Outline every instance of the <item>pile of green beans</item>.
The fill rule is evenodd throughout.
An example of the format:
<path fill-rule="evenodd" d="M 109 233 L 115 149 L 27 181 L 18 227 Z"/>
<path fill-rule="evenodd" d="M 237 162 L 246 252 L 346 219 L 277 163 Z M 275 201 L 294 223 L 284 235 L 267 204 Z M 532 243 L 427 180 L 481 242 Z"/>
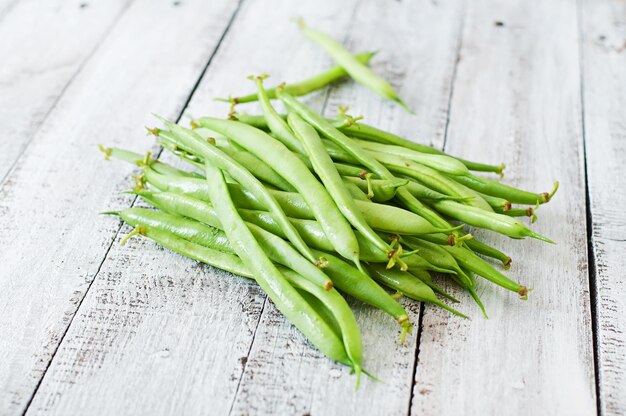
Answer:
<path fill-rule="evenodd" d="M 488 281 L 527 299 L 529 289 L 500 272 L 491 262 L 498 261 L 505 270 L 511 266 L 510 256 L 472 237 L 471 227 L 485 229 L 516 239 L 528 237 L 553 243 L 516 217 L 528 216 L 534 224 L 539 206 L 550 201 L 558 188 L 557 182 L 551 192 L 537 193 L 518 189 L 472 172 L 502 173 L 504 164 L 492 165 L 464 160 L 365 124 L 341 111 L 337 119 L 327 119 L 295 97 L 314 92 L 347 75 L 408 109 L 389 84 L 366 67 L 375 53 L 352 55 L 331 38 L 300 23 L 304 34 L 324 48 L 338 65 L 307 80 L 266 90 L 263 84 L 266 75 L 250 77 L 257 91 L 240 97 L 227 99 L 233 105 L 258 101 L 262 115 L 230 113 L 228 118 L 204 117 L 194 118 L 189 129 L 156 116 L 164 125 L 147 130 L 160 145 L 189 165 L 185 170 L 125 149 L 100 147 L 107 157 L 133 163 L 140 171 L 132 192 L 151 208 L 130 208 L 110 212 L 135 229 L 122 241 L 139 234 L 186 257 L 256 281 L 283 314 L 326 356 L 351 368 L 358 377 L 365 373 L 360 329 L 344 296 L 349 296 L 384 312 L 398 323 L 401 341 L 413 330 L 409 315 L 399 300 L 401 296 L 434 305 L 462 319 L 468 316 L 450 305 L 460 301 L 448 291 L 456 287 L 470 296 L 487 318 L 484 305 L 475 288 Z M 279 115 L 271 100 L 281 100 L 288 113 Z"/>

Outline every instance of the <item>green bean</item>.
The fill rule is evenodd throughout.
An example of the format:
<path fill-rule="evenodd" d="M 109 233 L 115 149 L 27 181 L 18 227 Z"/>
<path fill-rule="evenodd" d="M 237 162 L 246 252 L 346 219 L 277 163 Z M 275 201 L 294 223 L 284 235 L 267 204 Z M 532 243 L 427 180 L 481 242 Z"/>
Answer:
<path fill-rule="evenodd" d="M 446 250 L 455 258 L 461 267 L 475 273 L 508 290 L 516 292 L 524 299 L 526 298 L 528 291 L 527 287 L 513 281 L 495 269 L 488 263 L 470 250 L 463 248 L 448 246 L 441 246 Z"/>
<path fill-rule="evenodd" d="M 531 218 L 531 223 L 535 223 L 537 219 L 537 216 L 534 209 L 531 206 L 526 208 L 511 208 L 507 210 L 501 210 L 496 208 L 495 211 L 497 213 L 513 217 L 521 217 L 525 216 Z"/>
<path fill-rule="evenodd" d="M 385 80 L 373 72 L 370 68 L 359 61 L 339 43 L 326 34 L 308 27 L 301 18 L 298 23 L 305 36 L 323 48 L 355 81 L 364 85 L 383 97 L 394 101 L 400 105 L 408 112 L 413 114 L 413 112 L 399 97 L 391 85 Z"/>
<path fill-rule="evenodd" d="M 494 212 L 500 212 L 509 211 L 511 208 L 511 202 L 503 198 L 496 197 L 484 194 L 479 193 L 468 188 L 466 189 L 476 193 L 489 204 L 492 208 Z"/>
<path fill-rule="evenodd" d="M 456 303 L 460 303 L 460 301 L 448 293 L 435 283 L 434 282 L 428 271 L 420 269 L 415 270 L 409 270 L 408 272 L 417 278 L 431 288 L 435 294 L 439 295 L 451 301 Z"/>
<path fill-rule="evenodd" d="M 383 144 L 364 140 L 354 140 L 357 144 L 367 151 L 379 154 L 386 154 L 404 158 L 418 163 L 422 165 L 427 166 L 440 172 L 453 175 L 463 175 L 469 172 L 465 165 L 452 157 L 445 155 L 428 154 L 399 146 Z"/>
<path fill-rule="evenodd" d="M 312 264 L 303 257 L 290 245 L 284 240 L 254 224 L 246 223 L 255 238 L 264 249 L 269 258 L 278 263 L 293 270 L 326 290 L 330 290 L 333 286 L 333 282 L 318 268 Z"/>
<path fill-rule="evenodd" d="M 410 332 L 410 325 L 407 314 L 400 305 L 366 275 L 334 256 L 324 251 L 333 251 L 332 246 L 315 221 L 290 219 L 303 236 L 313 235 L 311 240 L 306 241 L 313 246 L 319 245 L 319 241 L 327 241 L 317 250 L 312 250 L 317 257 L 323 257 L 327 264 L 323 271 L 330 276 L 335 286 L 342 291 L 360 300 L 383 310 L 395 318 L 405 330 Z M 152 205 L 165 211 L 179 214 L 184 212 L 187 217 L 216 228 L 222 227 L 212 205 L 188 196 L 162 192 L 140 191 L 139 195 Z M 237 209 L 244 221 L 256 224 L 270 232 L 277 231 L 277 235 L 281 235 L 282 231 L 269 213 L 242 209 Z M 224 251 L 233 252 L 227 239 L 218 238 L 212 248 L 220 248 Z M 263 220 L 258 224 L 257 219 Z M 204 244 L 209 240 L 203 239 Z"/>
<path fill-rule="evenodd" d="M 326 152 L 320 138 L 313 127 L 304 122 L 296 113 L 289 113 L 288 118 L 289 125 L 304 148 L 311 161 L 315 171 L 341 212 L 354 228 L 356 229 L 376 247 L 384 251 L 388 250 L 388 246 L 375 232 L 367 223 L 355 201 L 344 186 L 343 182 L 332 161 Z"/>
<path fill-rule="evenodd" d="M 359 187 L 362 191 L 366 192 L 371 188 L 372 195 L 371 200 L 379 203 L 388 201 L 395 197 L 398 188 L 408 184 L 408 180 L 399 179 L 393 180 L 387 180 L 363 179 L 352 176 L 343 176 L 344 183 L 350 183 Z"/>
<path fill-rule="evenodd" d="M 272 138 L 260 130 L 238 122 L 207 117 L 203 117 L 195 121 L 197 125 L 209 128 L 229 137 L 268 164 L 296 188 L 324 230 L 330 241 L 335 245 L 336 251 L 346 258 L 358 265 L 359 259 L 358 244 L 349 223 L 344 217 L 327 191 L 306 167 L 299 158 L 295 156 L 281 143 Z"/>
<path fill-rule="evenodd" d="M 340 175 L 345 176 L 350 176 L 364 178 L 366 174 L 370 174 L 373 179 L 374 179 L 378 176 L 370 173 L 361 167 L 345 164 L 335 162 L 335 166 Z"/>
<path fill-rule="evenodd" d="M 379 281 L 385 285 L 400 292 L 410 298 L 416 300 L 434 304 L 454 314 L 464 318 L 469 318 L 460 312 L 440 301 L 430 287 L 414 276 L 410 274 L 395 270 L 389 270 L 380 265 L 369 265 L 368 269 L 374 279 Z"/>
<path fill-rule="evenodd" d="M 296 112 L 325 136 L 365 167 L 373 173 L 377 174 L 381 179 L 395 179 L 389 170 L 369 154 L 362 149 L 346 136 L 335 128 L 332 124 L 315 112 L 286 93 L 278 92 L 278 96 L 290 108 Z M 421 216 L 436 227 L 443 228 L 450 228 L 451 226 L 437 214 L 427 208 L 405 189 L 400 188 L 398 191 L 398 200 L 402 202 L 406 208 L 412 212 Z"/>
<path fill-rule="evenodd" d="M 467 269 L 462 268 L 465 274 L 473 283 L 472 285 L 467 287 L 462 285 L 470 294 L 473 299 L 477 305 L 480 309 L 484 317 L 488 320 L 488 315 L 485 307 L 482 301 L 478 295 L 475 289 L 475 278 L 474 273 Z"/>
<path fill-rule="evenodd" d="M 346 188 L 350 195 L 354 200 L 358 200 L 367 202 L 371 202 L 367 194 L 361 190 L 358 186 L 350 182 L 345 180 L 345 176 L 343 179 L 345 188 Z"/>
<path fill-rule="evenodd" d="M 469 175 L 451 176 L 452 179 L 480 193 L 497 197 L 504 198 L 513 203 L 527 204 L 529 205 L 542 204 L 550 201 L 558 189 L 558 182 L 555 182 L 553 189 L 550 193 L 546 192 L 540 193 L 534 193 L 517 189 L 493 180 L 477 177 L 468 173 Z"/>
<path fill-rule="evenodd" d="M 227 237 L 219 229 L 212 226 L 205 225 L 187 218 L 163 212 L 156 211 L 151 209 L 133 207 L 117 212 L 108 212 L 117 215 L 125 222 L 134 227 L 145 226 L 167 232 L 191 242 L 209 247 L 224 252 L 232 253 L 233 251 Z"/>
<path fill-rule="evenodd" d="M 504 268 L 506 270 L 510 268 L 512 261 L 511 257 L 500 251 L 474 238 L 463 242 L 469 249 L 475 252 L 501 261 Z M 430 236 L 423 236 L 424 239 Z"/>
<path fill-rule="evenodd" d="M 392 155 L 379 154 L 375 157 L 380 161 L 389 169 L 393 172 L 408 176 L 428 187 L 444 194 L 460 198 L 468 198 L 464 203 L 493 213 L 493 209 L 482 198 L 458 185 L 455 181 L 449 179 L 437 171 L 428 167 L 415 162 Z"/>
<path fill-rule="evenodd" d="M 290 220 L 305 242 L 312 248 L 325 251 L 334 251 L 334 246 L 328 239 L 319 225 L 316 220 L 308 220 L 304 219 L 290 218 Z M 238 210 L 243 219 L 248 222 L 255 224 L 276 235 L 284 238 L 284 234 L 270 214 L 264 211 L 252 210 L 239 208 Z"/>
<path fill-rule="evenodd" d="M 283 88 L 291 94 L 295 96 L 300 96 L 305 95 L 320 89 L 348 75 L 342 66 L 336 65 L 321 73 L 300 82 L 286 84 Z M 253 102 L 258 100 L 258 94 L 254 93 L 245 96 L 229 98 L 228 99 L 218 98 L 215 100 L 229 102 L 236 104 Z M 355 55 L 355 59 L 364 64 L 368 64 L 371 59 L 376 55 L 376 52 L 363 52 Z M 268 98 L 272 99 L 276 98 L 275 92 L 276 88 L 271 88 L 266 90 Z"/>
<path fill-rule="evenodd" d="M 210 161 L 226 171 L 259 200 L 261 204 L 273 214 L 289 239 L 302 255 L 303 254 L 309 261 L 316 262 L 306 245 L 288 220 L 284 212 L 280 206 L 264 186 L 246 168 L 242 166 L 216 147 L 203 140 L 194 132 L 176 125 L 164 119 L 160 118 L 165 125 L 169 127 L 173 134 L 173 139 L 178 147 L 201 155 L 206 161 Z"/>
<path fill-rule="evenodd" d="M 276 188 L 287 191 L 294 191 L 293 187 L 279 175 L 268 165 L 260 159 L 241 148 L 231 141 L 225 138 L 221 140 L 216 139 L 212 136 L 214 132 L 207 134 L 208 129 L 195 129 L 193 133 L 196 133 L 203 139 L 210 143 L 214 143 L 219 149 L 241 165 L 246 167 L 250 172 L 254 176 L 265 183 L 269 184 Z M 152 132 L 157 137 L 160 144 L 173 153 L 178 155 L 198 169 L 203 169 L 204 159 L 196 155 L 192 155 L 180 150 L 176 144 L 176 139 L 172 132 L 157 129 L 153 129 Z"/>
<path fill-rule="evenodd" d="M 231 157 L 231 158 L 247 168 L 255 177 L 264 182 L 284 191 L 292 192 L 296 190 L 291 184 L 284 179 L 273 169 L 260 159 L 248 152 L 239 150 L 231 146 L 219 146 L 219 149 Z"/>
<path fill-rule="evenodd" d="M 303 298 L 318 314 L 334 332 L 338 337 L 342 337 L 341 329 L 337 320 L 331 311 L 326 307 L 322 301 L 315 296 L 306 291 L 299 288 L 295 285 L 291 284 L 296 288 L 298 292 Z M 287 278 L 287 269 L 283 273 Z"/>
<path fill-rule="evenodd" d="M 457 197 L 444 194 L 429 188 L 414 180 L 409 178 L 406 188 L 410 194 L 420 199 L 441 200 L 453 200 L 461 202 L 467 201 L 468 199 L 472 199 L 472 197 Z"/>
<path fill-rule="evenodd" d="M 394 318 L 403 329 L 403 333 L 411 333 L 411 324 L 408 316 L 404 308 L 383 289 L 369 276 L 361 272 L 341 259 L 330 254 L 314 250 L 315 254 L 320 257 L 324 257 L 328 262 L 327 266 L 324 270 L 330 277 L 334 283 L 336 288 L 349 295 L 382 310 Z"/>
<path fill-rule="evenodd" d="M 389 170 L 374 158 L 358 146 L 353 141 L 338 130 L 327 120 L 322 117 L 317 113 L 288 94 L 284 92 L 278 91 L 278 96 L 290 109 L 294 111 L 326 137 L 340 147 L 344 151 L 348 153 L 371 172 L 377 175 L 382 179 L 395 179 Z M 438 215 L 425 207 L 405 189 L 400 188 L 398 191 L 398 198 L 408 209 L 417 214 L 422 216 L 434 226 L 442 228 L 448 228 L 451 226 Z"/>
<path fill-rule="evenodd" d="M 470 225 L 487 229 L 500 233 L 513 238 L 519 238 L 530 237 L 553 244 L 555 244 L 553 241 L 529 229 L 521 222 L 515 218 L 493 212 L 487 212 L 478 208 L 469 206 L 461 205 L 453 201 L 432 201 L 431 205 L 439 212 Z"/>
<path fill-rule="evenodd" d="M 433 147 L 416 143 L 385 131 L 363 123 L 355 123 L 345 124 L 340 121 L 327 119 L 327 121 L 331 123 L 339 130 L 346 135 L 352 138 L 366 140 L 379 143 L 399 146 L 426 154 L 443 155 L 454 158 L 462 163 L 471 171 L 488 172 L 496 173 L 502 175 L 505 168 L 505 164 L 495 165 L 491 165 L 470 161 L 450 155 Z M 262 116 L 252 115 L 241 113 L 236 116 L 237 120 L 260 129 L 268 129 L 267 124 Z M 284 118 L 286 115 L 279 115 Z"/>
<path fill-rule="evenodd" d="M 420 152 L 432 154 L 447 155 L 447 154 L 435 148 L 410 141 L 401 137 L 366 124 L 362 123 L 352 123 L 348 125 L 343 125 L 339 127 L 341 131 L 349 136 L 375 142 L 400 146 Z M 505 167 L 503 163 L 498 166 L 479 163 L 469 161 L 454 157 L 461 162 L 470 170 L 474 171 L 493 172 L 501 175 Z M 253 118 L 248 120 L 252 122 Z"/>
<path fill-rule="evenodd" d="M 149 152 L 142 156 L 141 154 L 123 149 L 113 147 L 111 148 L 104 148 L 103 146 L 99 146 L 100 150 L 104 153 L 107 160 L 111 158 L 128 162 L 136 165 L 142 167 L 148 166 L 161 174 L 197 178 L 204 178 L 202 175 L 196 172 L 189 172 L 172 167 L 172 166 L 151 158 Z"/>
<path fill-rule="evenodd" d="M 206 173 L 207 180 L 212 184 L 208 191 L 212 200 L 217 200 L 221 203 L 214 206 L 229 240 L 238 256 L 248 268 L 255 271 L 255 279 L 284 315 L 291 321 L 324 353 L 336 361 L 351 365 L 359 376 L 361 369 L 360 357 L 352 357 L 332 330 L 304 300 L 277 269 L 266 255 L 263 250 L 237 212 L 236 208 L 231 199 L 222 172 L 216 167 L 207 164 Z"/>
<path fill-rule="evenodd" d="M 305 150 L 302 145 L 302 143 L 298 140 L 285 120 L 279 116 L 279 115 L 272 106 L 268 96 L 263 86 L 263 80 L 268 76 L 266 75 L 255 77 L 251 77 L 256 83 L 260 104 L 269 128 L 276 138 L 292 151 L 296 153 L 305 154 Z"/>
<path fill-rule="evenodd" d="M 470 283 L 468 279 L 464 274 L 454 257 L 444 249 L 438 245 L 434 243 L 422 240 L 418 238 L 409 236 L 404 236 L 400 239 L 412 250 L 415 250 L 418 254 L 433 265 L 455 271 L 458 279 L 463 281 L 467 284 Z"/>

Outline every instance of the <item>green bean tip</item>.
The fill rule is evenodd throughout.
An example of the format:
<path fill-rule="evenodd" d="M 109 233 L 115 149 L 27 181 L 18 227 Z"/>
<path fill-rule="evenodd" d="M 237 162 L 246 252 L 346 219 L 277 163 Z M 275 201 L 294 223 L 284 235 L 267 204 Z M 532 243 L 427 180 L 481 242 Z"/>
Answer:
<path fill-rule="evenodd" d="M 503 261 L 503 267 L 505 270 L 509 270 L 512 264 L 512 259 L 509 255 L 505 261 Z"/>
<path fill-rule="evenodd" d="M 99 215 L 109 215 L 120 216 L 120 211 L 107 211 L 103 212 L 100 212 Z"/>
<path fill-rule="evenodd" d="M 111 152 L 112 152 L 112 148 L 106 148 L 102 145 L 99 144 L 98 147 L 100 151 L 104 153 L 105 157 L 104 155 L 105 160 L 110 160 Z"/>
<path fill-rule="evenodd" d="M 559 187 L 559 182 L 555 180 L 554 185 L 552 191 L 549 193 L 545 192 L 541 194 L 543 202 L 546 203 L 550 201 L 556 193 Z"/>
<path fill-rule="evenodd" d="M 403 109 L 409 113 L 409 114 L 414 115 L 416 114 L 405 102 L 398 97 L 397 97 L 392 101 L 394 101 L 400 105 Z"/>
<path fill-rule="evenodd" d="M 520 290 L 518 292 L 519 295 L 521 300 L 528 300 L 528 294 L 531 289 L 527 288 L 526 286 L 522 286 Z"/>

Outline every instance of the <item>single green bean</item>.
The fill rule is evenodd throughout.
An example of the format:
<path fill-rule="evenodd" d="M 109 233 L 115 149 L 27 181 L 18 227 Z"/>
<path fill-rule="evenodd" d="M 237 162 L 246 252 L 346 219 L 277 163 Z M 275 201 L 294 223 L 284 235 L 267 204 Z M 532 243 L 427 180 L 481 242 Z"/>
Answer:
<path fill-rule="evenodd" d="M 343 176 L 343 181 L 346 183 L 350 183 L 359 187 L 364 192 L 368 192 L 371 187 L 372 196 L 371 200 L 379 203 L 388 201 L 395 197 L 398 188 L 402 186 L 407 185 L 409 181 L 401 179 L 391 180 L 369 179 L 369 185 L 367 179 L 362 179 L 358 177 L 350 176 Z"/>
<path fill-rule="evenodd" d="M 479 194 L 481 198 L 485 200 L 492 208 L 496 212 L 502 212 L 507 211 L 511 209 L 511 202 L 503 198 L 496 197 L 484 194 L 479 193 L 468 188 L 467 189 Z"/>
<path fill-rule="evenodd" d="M 399 97 L 389 82 L 388 82 L 373 72 L 370 68 L 359 61 L 339 43 L 326 34 L 308 27 L 301 18 L 298 22 L 303 34 L 325 50 L 355 81 L 364 85 L 383 97 L 394 101 L 403 107 L 408 113 L 414 113 Z"/>
<path fill-rule="evenodd" d="M 190 172 L 179 169 L 150 157 L 150 152 L 142 156 L 141 154 L 127 150 L 113 147 L 111 148 L 106 148 L 99 146 L 101 151 L 104 153 L 107 160 L 111 158 L 128 162 L 136 165 L 142 167 L 148 166 L 161 174 L 196 178 L 203 179 L 204 176 L 196 172 Z"/>
<path fill-rule="evenodd" d="M 344 184 L 351 197 L 355 200 L 366 201 L 364 202 L 369 202 L 370 200 L 367 194 L 361 190 L 358 186 L 350 182 L 345 180 L 345 178 L 343 178 Z"/>
<path fill-rule="evenodd" d="M 432 154 L 448 155 L 437 148 L 416 143 L 385 131 L 363 123 L 349 123 L 338 127 L 341 131 L 349 136 L 375 142 L 400 146 L 420 152 Z M 505 167 L 503 163 L 497 166 L 468 161 L 460 158 L 454 157 L 460 161 L 470 170 L 474 171 L 493 172 L 501 175 Z M 253 121 L 251 118 L 249 121 Z"/>
<path fill-rule="evenodd" d="M 291 94 L 295 96 L 302 96 L 323 88 L 328 85 L 348 75 L 344 68 L 338 65 L 335 65 L 327 70 L 308 79 L 294 83 L 288 83 L 282 87 Z M 229 102 L 236 104 L 253 102 L 259 100 L 257 92 L 244 96 L 225 99 L 226 98 L 218 98 L 215 100 Z M 363 52 L 355 55 L 356 59 L 363 64 L 368 64 L 371 59 L 375 56 L 376 52 Z M 276 88 L 271 88 L 266 90 L 268 98 L 272 99 L 276 98 L 275 92 Z"/>
<path fill-rule="evenodd" d="M 533 207 L 529 207 L 525 208 L 511 208 L 507 210 L 502 210 L 495 208 L 495 212 L 505 215 L 513 217 L 523 217 L 523 216 L 531 218 L 531 223 L 535 223 L 537 219 L 537 216 Z"/>
<path fill-rule="evenodd" d="M 475 276 L 473 272 L 467 269 L 463 268 L 465 274 L 473 283 L 472 285 L 467 287 L 462 285 L 470 294 L 474 301 L 480 309 L 486 319 L 488 319 L 488 315 L 486 309 L 475 288 Z"/>
<path fill-rule="evenodd" d="M 504 198 L 513 203 L 525 204 L 532 205 L 545 203 L 550 201 L 558 189 L 559 182 L 555 182 L 553 189 L 550 193 L 546 192 L 540 193 L 534 193 L 518 189 L 493 180 L 477 177 L 468 173 L 469 175 L 451 176 L 452 179 L 480 193 L 497 197 Z"/>
<path fill-rule="evenodd" d="M 473 197 L 458 197 L 447 195 L 431 189 L 414 180 L 409 178 L 409 181 L 406 188 L 412 195 L 420 199 L 443 200 L 452 200 L 460 202 L 467 201 Z"/>
<path fill-rule="evenodd" d="M 296 137 L 287 123 L 285 119 L 281 118 L 271 104 L 268 95 L 263 87 L 263 79 L 268 76 L 265 75 L 256 77 L 252 77 L 256 84 L 260 104 L 269 128 L 273 135 L 288 148 L 295 153 L 305 154 L 305 150 L 300 141 Z"/>
<path fill-rule="evenodd" d="M 218 168 L 207 164 L 206 174 L 207 180 L 212 185 L 208 188 L 211 200 L 221 201 L 215 208 L 228 238 L 237 254 L 248 268 L 255 271 L 256 280 L 282 313 L 300 329 L 322 352 L 336 361 L 352 365 L 358 377 L 362 368 L 359 357 L 352 357 L 332 330 L 306 302 L 288 282 L 265 254 L 263 250 L 239 215 L 235 206 L 232 201 L 222 173 Z"/>
<path fill-rule="evenodd" d="M 454 158 L 446 155 L 438 155 L 425 153 L 399 146 L 383 144 L 364 140 L 354 140 L 357 144 L 367 151 L 379 154 L 387 154 L 408 159 L 429 167 L 443 173 L 454 175 L 463 175 L 469 172 L 466 166 Z"/>
<path fill-rule="evenodd" d="M 515 218 L 493 212 L 487 212 L 478 208 L 459 204 L 454 201 L 432 201 L 431 204 L 437 211 L 445 215 L 470 225 L 487 229 L 494 231 L 513 238 L 519 238 L 530 237 L 553 244 L 553 241 L 531 230 L 520 221 Z"/>
<path fill-rule="evenodd" d="M 410 298 L 416 300 L 434 304 L 454 314 L 464 318 L 469 318 L 462 313 L 447 305 L 437 298 L 435 294 L 431 288 L 420 280 L 411 274 L 395 270 L 389 270 L 380 265 L 370 265 L 368 269 L 374 279 L 389 287 L 398 291 Z"/>

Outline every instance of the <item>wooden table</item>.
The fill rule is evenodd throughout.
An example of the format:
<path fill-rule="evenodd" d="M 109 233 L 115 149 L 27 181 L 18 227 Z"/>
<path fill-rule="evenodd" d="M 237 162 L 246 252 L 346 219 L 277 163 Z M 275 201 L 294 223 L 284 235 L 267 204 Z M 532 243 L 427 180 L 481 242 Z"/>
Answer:
<path fill-rule="evenodd" d="M 286 415 L 622 415 L 626 413 L 626 167 L 626 4 L 620 0 L 540 1 L 345 1 L 163 0 L 5 0 L 0 2 L 0 333 L 0 414 L 62 415 L 261 414 Z M 155 124 L 151 111 L 177 121 L 187 114 L 226 114 L 228 107 L 211 99 L 253 89 L 245 75 L 266 72 L 273 82 L 298 80 L 332 65 L 328 57 L 301 35 L 290 19 L 297 15 L 334 36 L 354 51 L 379 50 L 372 67 L 393 83 L 416 112 L 415 117 L 350 81 L 310 96 L 307 102 L 331 116 L 343 104 L 373 124 L 469 159 L 507 164 L 507 182 L 543 192 L 559 179 L 562 187 L 554 201 L 541 209 L 535 229 L 559 242 L 555 246 L 476 233 L 514 256 L 510 276 L 535 287 L 527 303 L 487 283 L 478 286 L 491 317 L 486 321 L 467 296 L 450 287 L 472 319 L 466 321 L 434 308 L 403 300 L 417 326 L 405 345 L 398 343 L 398 328 L 383 313 L 353 302 L 363 334 L 366 367 L 385 383 L 364 380 L 358 392 L 347 369 L 323 357 L 277 311 L 255 284 L 183 258 L 140 238 L 123 247 L 118 242 L 131 229 L 98 212 L 131 206 L 136 200 L 125 193 L 134 171 L 131 166 L 105 161 L 96 144 L 122 146 L 144 152 L 152 147 L 142 126 Z"/>

